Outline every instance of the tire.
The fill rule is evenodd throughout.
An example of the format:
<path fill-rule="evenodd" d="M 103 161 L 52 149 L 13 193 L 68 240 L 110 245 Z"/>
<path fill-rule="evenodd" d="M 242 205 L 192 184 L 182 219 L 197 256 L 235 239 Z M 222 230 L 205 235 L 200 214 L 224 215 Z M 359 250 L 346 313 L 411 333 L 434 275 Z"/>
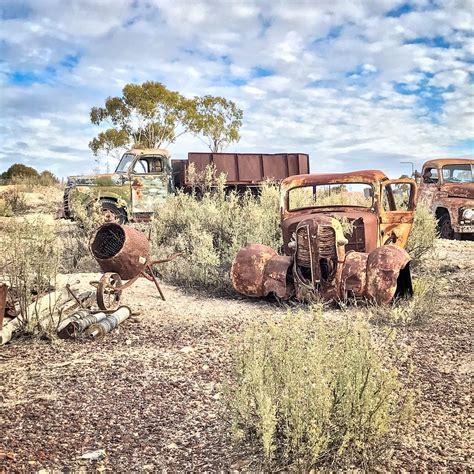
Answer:
<path fill-rule="evenodd" d="M 455 236 L 455 234 L 452 228 L 449 214 L 445 213 L 438 220 L 438 230 L 440 238 L 453 240 Z"/>
<path fill-rule="evenodd" d="M 120 224 L 125 224 L 127 221 L 127 214 L 124 208 L 118 206 L 116 202 L 112 200 L 108 199 L 101 199 L 100 202 L 101 209 L 105 219 L 105 222 L 114 222 Z"/>

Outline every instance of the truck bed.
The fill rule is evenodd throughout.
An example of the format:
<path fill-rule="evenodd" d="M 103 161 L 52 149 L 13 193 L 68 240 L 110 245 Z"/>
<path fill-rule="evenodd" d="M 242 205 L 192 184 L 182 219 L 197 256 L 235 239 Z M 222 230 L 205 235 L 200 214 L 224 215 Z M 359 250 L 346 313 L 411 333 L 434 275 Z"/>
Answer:
<path fill-rule="evenodd" d="M 175 183 L 177 187 L 185 187 L 189 185 L 187 178 L 187 168 L 192 162 L 198 173 L 202 173 L 208 165 L 213 164 L 217 170 L 217 174 L 223 173 L 227 174 L 227 185 L 235 187 L 250 187 L 259 186 L 266 178 L 278 181 L 292 175 L 309 173 L 309 155 L 301 153 L 280 153 L 274 154 L 252 153 L 211 153 L 189 152 L 187 160 L 172 160 Z"/>

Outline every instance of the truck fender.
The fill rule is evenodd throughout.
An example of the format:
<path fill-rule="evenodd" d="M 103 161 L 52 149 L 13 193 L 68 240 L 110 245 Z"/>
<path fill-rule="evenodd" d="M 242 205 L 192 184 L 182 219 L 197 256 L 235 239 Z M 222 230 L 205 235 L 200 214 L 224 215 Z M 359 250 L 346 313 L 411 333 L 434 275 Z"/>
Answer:
<path fill-rule="evenodd" d="M 385 245 L 377 248 L 370 253 L 367 258 L 366 281 L 366 288 L 365 295 L 368 299 L 380 304 L 386 304 L 390 302 L 395 298 L 413 295 L 413 289 L 409 265 L 411 258 L 407 252 L 400 247 L 393 245 Z"/>
<path fill-rule="evenodd" d="M 233 287 L 238 292 L 250 297 L 264 297 L 273 292 L 277 297 L 288 299 L 292 292 L 292 286 L 287 281 L 288 271 L 292 263 L 292 258 L 278 255 L 272 248 L 259 244 L 251 244 L 239 250 L 234 259 L 231 269 L 230 275 Z"/>

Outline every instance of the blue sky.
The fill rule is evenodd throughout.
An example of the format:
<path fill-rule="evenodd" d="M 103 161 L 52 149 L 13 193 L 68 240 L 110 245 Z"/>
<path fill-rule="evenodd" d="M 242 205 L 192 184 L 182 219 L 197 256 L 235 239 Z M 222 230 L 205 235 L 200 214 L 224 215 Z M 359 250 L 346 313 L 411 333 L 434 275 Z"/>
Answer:
<path fill-rule="evenodd" d="M 241 141 L 227 150 L 245 152 L 305 152 L 311 155 L 312 170 L 323 172 L 378 168 L 395 177 L 411 169 L 399 161 L 413 161 L 417 167 L 426 159 L 443 156 L 474 156 L 473 78 L 474 74 L 473 2 L 466 0 L 416 0 L 409 2 L 394 0 L 247 1 L 113 0 L 72 0 L 66 3 L 60 0 L 0 0 L 2 24 L 0 28 L 0 134 L 3 146 L 0 152 L 0 172 L 16 161 L 52 171 L 61 176 L 89 172 L 97 165 L 87 145 L 99 130 L 89 122 L 89 109 L 111 95 L 119 95 L 124 83 L 156 80 L 188 96 L 211 94 L 231 98 L 245 111 Z M 189 134 L 169 146 L 174 157 L 185 157 L 188 151 L 204 150 L 204 144 Z M 102 157 L 100 166 L 115 166 L 115 159 Z"/>

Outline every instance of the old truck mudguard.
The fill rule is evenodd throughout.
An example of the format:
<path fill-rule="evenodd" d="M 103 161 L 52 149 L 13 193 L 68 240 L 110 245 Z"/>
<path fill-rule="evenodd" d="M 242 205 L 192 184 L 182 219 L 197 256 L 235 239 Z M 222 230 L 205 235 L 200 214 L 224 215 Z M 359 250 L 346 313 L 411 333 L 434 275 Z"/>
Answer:
<path fill-rule="evenodd" d="M 292 258 L 287 256 L 280 256 L 272 248 L 259 244 L 252 244 L 240 249 L 234 260 L 230 273 L 232 284 L 235 290 L 240 293 L 250 297 L 264 297 L 271 293 L 281 298 L 287 298 L 291 295 L 292 287 L 287 281 L 288 271 L 292 262 Z"/>

